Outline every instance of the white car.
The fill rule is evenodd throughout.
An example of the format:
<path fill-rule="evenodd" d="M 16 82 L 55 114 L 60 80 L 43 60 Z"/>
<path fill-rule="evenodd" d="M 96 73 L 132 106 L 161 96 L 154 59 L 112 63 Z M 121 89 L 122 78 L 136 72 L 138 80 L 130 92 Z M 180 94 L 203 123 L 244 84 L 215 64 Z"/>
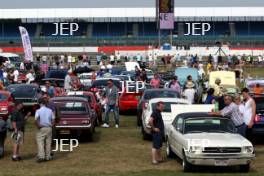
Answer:
<path fill-rule="evenodd" d="M 170 126 L 166 135 L 167 141 L 167 156 L 171 157 L 176 154 L 182 161 L 182 167 L 185 172 L 191 171 L 194 166 L 219 166 L 223 167 L 230 166 L 240 166 L 240 172 L 248 172 L 250 169 L 250 164 L 254 156 L 255 158 L 253 145 L 244 137 L 236 133 L 236 129 L 231 119 L 226 117 L 209 115 L 208 113 L 203 113 L 195 112 L 193 113 L 186 113 L 178 114 Z"/>
<path fill-rule="evenodd" d="M 91 86 L 92 84 L 92 78 L 91 80 L 92 76 L 93 73 L 83 73 L 78 76 L 80 80 L 81 84 L 83 84 L 85 86 Z"/>
<path fill-rule="evenodd" d="M 161 101 L 164 102 L 165 106 L 164 110 L 162 113 L 162 117 L 164 122 L 165 128 L 166 130 L 166 126 L 168 126 L 174 119 L 174 118 L 171 113 L 171 105 L 178 105 L 176 104 L 186 105 L 190 103 L 185 99 L 175 98 L 153 98 L 155 99 L 150 99 L 148 103 L 145 104 L 146 107 L 143 107 L 142 118 L 142 131 L 143 139 L 146 140 L 151 138 L 151 131 L 150 127 L 148 123 L 153 110 L 155 110 L 157 102 Z"/>

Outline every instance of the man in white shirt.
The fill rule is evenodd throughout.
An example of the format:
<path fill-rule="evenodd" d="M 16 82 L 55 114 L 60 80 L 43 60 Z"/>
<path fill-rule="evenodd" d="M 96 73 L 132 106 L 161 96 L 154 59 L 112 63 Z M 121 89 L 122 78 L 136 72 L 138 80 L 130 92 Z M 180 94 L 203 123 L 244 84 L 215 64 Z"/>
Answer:
<path fill-rule="evenodd" d="M 110 54 L 110 61 L 113 66 L 115 63 L 115 57 L 113 53 L 111 56 Z"/>
<path fill-rule="evenodd" d="M 28 84 L 29 84 L 35 80 L 34 75 L 33 76 L 34 71 L 32 70 L 30 70 L 29 73 L 26 74 L 27 85 Z"/>
<path fill-rule="evenodd" d="M 17 83 L 18 81 L 19 72 L 16 68 L 13 73 L 14 77 L 14 82 Z"/>
<path fill-rule="evenodd" d="M 213 64 L 214 70 L 216 70 L 218 65 L 218 57 L 219 56 L 215 55 L 213 57 Z"/>
<path fill-rule="evenodd" d="M 72 74 L 72 71 L 70 70 L 69 69 L 68 73 L 65 78 L 64 84 L 64 88 L 66 92 L 70 91 L 71 87 L 71 78 L 70 74 Z"/>
<path fill-rule="evenodd" d="M 136 55 L 136 59 L 139 65 L 141 66 L 142 57 L 139 53 Z"/>
<path fill-rule="evenodd" d="M 113 66 L 111 63 L 108 63 L 106 66 L 106 67 L 108 70 L 112 70 Z"/>
<path fill-rule="evenodd" d="M 22 61 L 20 64 L 20 70 L 24 70 L 25 68 L 24 63 Z"/>
<path fill-rule="evenodd" d="M 121 61 L 121 56 L 119 52 L 117 52 L 116 57 L 118 65 Z"/>
<path fill-rule="evenodd" d="M 46 106 L 48 102 L 47 101 L 45 98 L 41 100 L 40 105 L 40 109 L 37 110 L 35 114 L 35 123 L 38 128 L 38 131 L 36 137 L 38 149 L 38 157 L 37 162 L 41 162 L 50 160 L 51 158 L 51 153 L 52 133 L 52 126 L 54 125 L 55 121 L 55 116 L 51 109 L 47 108 Z"/>

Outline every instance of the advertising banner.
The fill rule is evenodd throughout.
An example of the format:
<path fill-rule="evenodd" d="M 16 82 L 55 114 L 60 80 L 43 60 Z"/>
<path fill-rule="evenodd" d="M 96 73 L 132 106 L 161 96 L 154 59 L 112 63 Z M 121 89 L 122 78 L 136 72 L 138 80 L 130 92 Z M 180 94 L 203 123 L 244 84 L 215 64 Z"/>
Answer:
<path fill-rule="evenodd" d="M 174 0 L 158 0 L 158 6 L 157 8 L 159 12 L 158 11 L 159 19 L 159 29 L 174 29 Z"/>
<path fill-rule="evenodd" d="M 25 60 L 32 62 L 33 60 L 33 54 L 30 40 L 29 35 L 27 31 L 24 27 L 20 26 L 19 27 L 20 32 L 23 45 L 25 57 Z"/>

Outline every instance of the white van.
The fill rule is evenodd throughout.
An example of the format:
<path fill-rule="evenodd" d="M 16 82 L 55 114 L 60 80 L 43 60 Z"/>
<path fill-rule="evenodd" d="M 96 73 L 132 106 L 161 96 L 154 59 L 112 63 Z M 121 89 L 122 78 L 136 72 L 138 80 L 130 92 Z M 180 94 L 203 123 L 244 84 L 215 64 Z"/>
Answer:
<path fill-rule="evenodd" d="M 10 53 L 0 53 L 0 60 L 4 61 L 5 64 L 12 64 L 16 67 L 19 67 L 21 62 L 22 62 L 22 60 L 20 56 L 16 54 Z"/>

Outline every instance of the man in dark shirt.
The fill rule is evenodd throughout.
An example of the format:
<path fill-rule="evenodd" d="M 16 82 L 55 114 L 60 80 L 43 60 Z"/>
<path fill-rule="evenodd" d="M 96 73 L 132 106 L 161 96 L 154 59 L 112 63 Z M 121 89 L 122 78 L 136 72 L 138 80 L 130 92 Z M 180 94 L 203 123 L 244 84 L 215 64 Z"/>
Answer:
<path fill-rule="evenodd" d="M 15 108 L 12 113 L 11 116 L 11 120 L 14 131 L 12 134 L 12 139 L 14 140 L 13 153 L 12 159 L 13 161 L 17 161 L 21 160 L 21 158 L 19 154 L 19 149 L 21 144 L 22 145 L 23 143 L 24 133 L 26 121 L 31 114 L 30 111 L 25 117 L 24 114 L 21 112 L 23 108 L 23 104 L 20 102 L 15 102 Z"/>
<path fill-rule="evenodd" d="M 162 102 L 158 102 L 157 105 L 156 110 L 154 110 L 151 116 L 149 122 L 150 127 L 151 125 L 152 133 L 153 144 L 152 149 L 152 162 L 153 164 L 157 164 L 160 162 L 162 162 L 161 150 L 163 142 L 164 134 L 164 124 L 161 113 L 164 109 L 164 103 Z"/>

